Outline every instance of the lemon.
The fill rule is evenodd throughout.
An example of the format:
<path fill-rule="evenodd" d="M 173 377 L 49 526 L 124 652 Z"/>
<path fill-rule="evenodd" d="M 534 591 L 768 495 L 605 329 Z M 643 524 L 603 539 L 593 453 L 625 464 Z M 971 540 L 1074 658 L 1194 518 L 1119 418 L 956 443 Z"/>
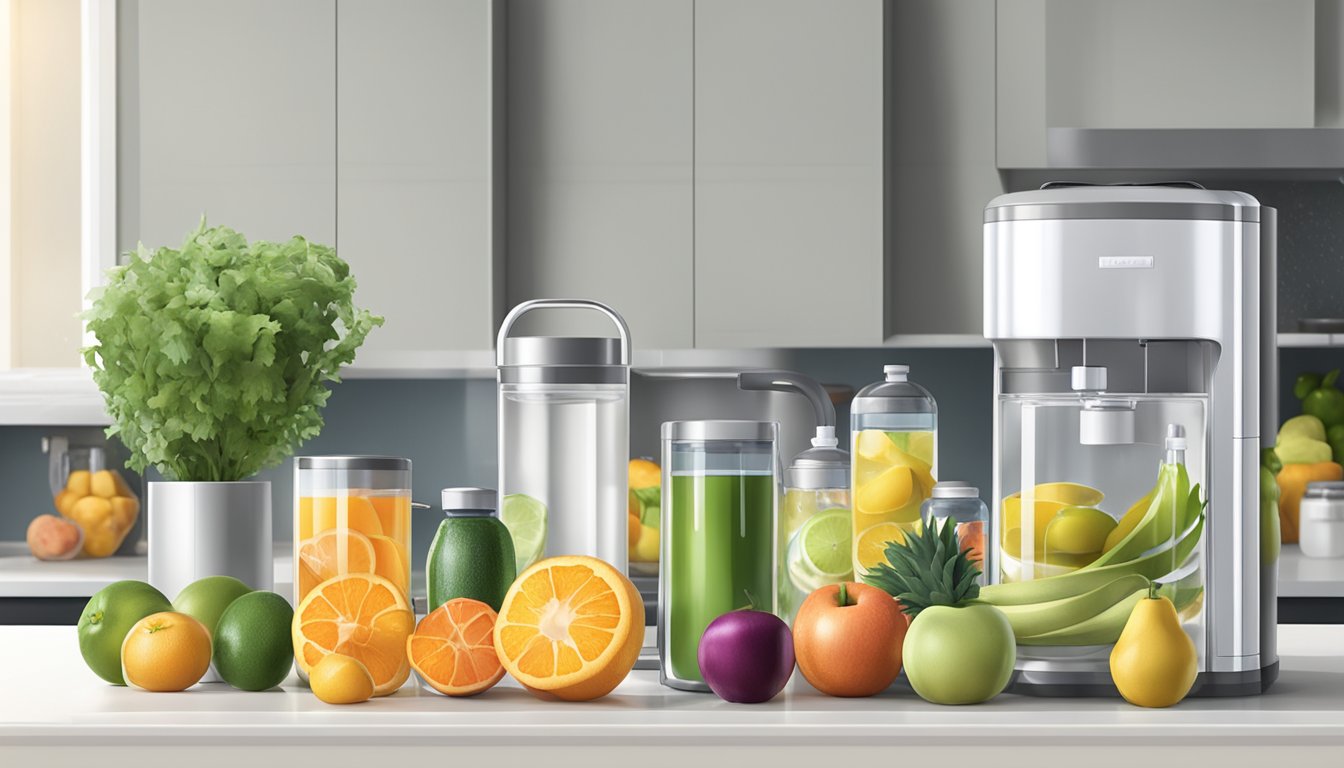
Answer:
<path fill-rule="evenodd" d="M 327 655 L 311 668 L 308 674 L 311 689 L 318 699 L 329 704 L 352 704 L 369 700 L 374 692 L 373 678 L 365 666 L 358 660 L 346 655 L 333 653 Z"/>
<path fill-rule="evenodd" d="M 639 539 L 632 553 L 632 560 L 637 562 L 658 563 L 660 555 L 660 532 L 658 528 L 647 526 L 641 526 L 641 531 Z"/>
<path fill-rule="evenodd" d="M 547 534 L 547 507 L 540 501 L 526 494 L 517 493 L 504 496 L 499 517 L 511 534 L 514 546 L 516 562 L 516 573 L 520 574 L 528 567 L 540 559 L 545 549 Z"/>
<path fill-rule="evenodd" d="M 1093 507 L 1099 505 L 1105 495 L 1099 490 L 1082 484 L 1070 482 L 1052 482 L 1035 485 L 1035 496 L 1037 501 L 1057 502 L 1065 506 Z"/>
<path fill-rule="evenodd" d="M 1099 509 L 1089 507 L 1068 507 L 1058 512 L 1047 526 L 1044 537 L 1046 554 L 1059 553 L 1073 555 L 1100 554 L 1110 533 L 1117 527 L 1117 520 Z"/>
<path fill-rule="evenodd" d="M 899 509 L 908 504 L 914 489 L 914 478 L 911 469 L 905 466 L 894 466 L 873 479 L 861 484 L 856 490 L 855 498 L 857 511 L 863 515 L 883 515 Z"/>

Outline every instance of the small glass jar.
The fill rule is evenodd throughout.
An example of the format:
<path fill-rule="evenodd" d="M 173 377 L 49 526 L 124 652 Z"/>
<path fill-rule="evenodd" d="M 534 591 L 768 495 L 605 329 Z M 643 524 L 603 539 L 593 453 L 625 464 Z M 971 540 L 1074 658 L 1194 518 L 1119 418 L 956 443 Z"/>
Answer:
<path fill-rule="evenodd" d="M 990 520 L 987 506 L 979 497 L 979 489 L 964 482 L 947 481 L 935 483 L 931 495 L 921 506 L 921 518 L 925 525 L 951 520 L 956 526 L 958 538 L 963 549 L 970 548 L 970 558 L 982 571 L 976 582 L 983 586 L 986 582 L 985 574 L 991 572 L 985 561 L 987 554 L 992 554 L 993 548 L 986 547 L 990 532 Z"/>
<path fill-rule="evenodd" d="M 1299 541 L 1303 555 L 1316 558 L 1344 558 L 1344 482 L 1314 482 L 1308 484 L 1300 504 Z"/>

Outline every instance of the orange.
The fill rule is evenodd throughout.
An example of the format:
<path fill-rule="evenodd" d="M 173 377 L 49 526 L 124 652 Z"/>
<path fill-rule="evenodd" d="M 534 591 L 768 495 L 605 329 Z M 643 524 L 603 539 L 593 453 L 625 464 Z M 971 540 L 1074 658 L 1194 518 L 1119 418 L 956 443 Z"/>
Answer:
<path fill-rule="evenodd" d="M 405 539 L 409 525 L 411 504 L 409 495 L 385 495 L 381 496 L 371 495 L 368 500 L 378 516 L 383 534 L 400 541 Z"/>
<path fill-rule="evenodd" d="M 368 535 L 381 535 L 385 533 L 378 513 L 368 498 L 356 495 L 337 497 L 299 497 L 299 539 L 306 539 L 328 530 L 337 529 L 343 521 L 346 528 Z"/>
<path fill-rule="evenodd" d="M 588 556 L 561 556 L 541 560 L 523 572 L 510 588 L 502 603 L 493 643 L 504 668 L 531 692 L 540 697 L 576 701 L 592 700 L 610 693 L 628 674 L 638 657 L 643 639 L 644 607 L 634 584 L 610 564 Z"/>
<path fill-rule="evenodd" d="M 494 686 L 504 676 L 504 669 L 500 662 L 493 643 L 493 635 L 497 614 L 485 603 L 469 598 L 453 598 L 423 618 L 407 642 L 407 653 L 412 667 L 424 682 L 436 691 L 451 696 L 468 696 L 483 692 Z"/>
<path fill-rule="evenodd" d="M 307 567 L 317 581 L 324 581 L 344 573 L 374 573 L 374 563 L 378 557 L 372 541 L 358 531 L 325 531 L 298 545 L 298 562 Z"/>
<path fill-rule="evenodd" d="M 209 667 L 212 647 L 209 631 L 199 621 L 183 613 L 165 611 L 144 617 L 132 627 L 123 640 L 120 652 L 123 677 L 128 685 L 150 691 L 163 692 L 183 691 L 200 681 Z"/>
<path fill-rule="evenodd" d="M 374 697 L 394 693 L 409 678 L 410 669 L 406 654 L 406 643 L 415 626 L 415 620 L 405 596 L 395 584 L 379 576 L 368 574 L 349 574 L 329 579 L 319 584 L 301 601 L 293 619 L 292 638 L 296 661 L 305 676 L 327 655 L 335 653 L 351 657 L 364 665 L 374 680 Z"/>
<path fill-rule="evenodd" d="M 408 558 L 400 542 L 387 536 L 370 536 L 369 540 L 373 547 L 375 554 L 375 567 L 373 572 L 387 579 L 395 584 L 405 593 L 409 594 L 409 579 Z"/>
<path fill-rule="evenodd" d="M 660 486 L 661 480 L 660 468 L 658 464 L 648 459 L 637 458 L 629 460 L 628 469 L 628 488 L 633 489 L 640 489 Z"/>

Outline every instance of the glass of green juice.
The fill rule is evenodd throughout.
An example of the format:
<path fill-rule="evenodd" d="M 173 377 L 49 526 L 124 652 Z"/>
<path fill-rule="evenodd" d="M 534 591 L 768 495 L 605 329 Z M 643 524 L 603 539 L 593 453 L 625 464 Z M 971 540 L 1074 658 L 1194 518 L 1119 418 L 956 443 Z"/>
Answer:
<path fill-rule="evenodd" d="M 661 682 L 680 690 L 707 691 L 696 657 L 700 640 L 708 624 L 725 613 L 750 606 L 758 610 L 776 612 L 776 529 L 778 494 L 778 423 L 734 420 L 670 421 L 662 425 L 663 466 L 661 575 L 658 626 Z"/>

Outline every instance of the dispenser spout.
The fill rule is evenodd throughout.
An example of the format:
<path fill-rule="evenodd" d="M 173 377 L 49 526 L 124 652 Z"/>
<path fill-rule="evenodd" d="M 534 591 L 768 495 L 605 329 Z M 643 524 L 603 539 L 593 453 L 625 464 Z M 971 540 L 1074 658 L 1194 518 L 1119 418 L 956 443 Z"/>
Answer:
<path fill-rule="evenodd" d="M 823 386 L 813 378 L 797 372 L 781 370 L 743 371 L 738 376 L 738 388 L 745 391 L 774 391 L 798 393 L 808 398 L 814 408 L 815 418 L 818 429 L 817 437 L 822 438 L 821 427 L 830 427 L 833 441 L 836 422 L 835 409 Z"/>

